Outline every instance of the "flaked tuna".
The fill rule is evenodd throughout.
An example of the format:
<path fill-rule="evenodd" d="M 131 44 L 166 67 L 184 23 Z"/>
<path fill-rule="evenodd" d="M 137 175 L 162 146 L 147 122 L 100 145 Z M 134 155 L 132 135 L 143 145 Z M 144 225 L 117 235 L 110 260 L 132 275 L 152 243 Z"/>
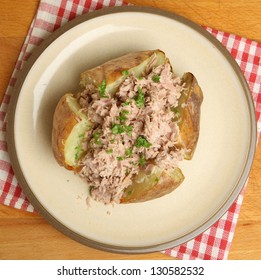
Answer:
<path fill-rule="evenodd" d="M 139 173 L 140 168 L 150 168 L 151 163 L 155 164 L 164 169 L 177 166 L 179 162 L 183 159 L 183 149 L 177 149 L 176 145 L 179 133 L 175 112 L 183 87 L 181 80 L 172 73 L 170 64 L 168 64 L 158 66 L 154 69 L 145 77 L 137 78 L 133 76 L 128 76 L 123 82 L 116 93 L 112 96 L 101 96 L 98 90 L 93 87 L 89 86 L 81 93 L 77 97 L 79 102 L 93 123 L 93 129 L 88 132 L 87 142 L 83 147 L 86 151 L 86 155 L 81 159 L 80 164 L 82 167 L 80 174 L 91 186 L 91 193 L 93 198 L 104 203 L 119 202 L 123 192 L 127 187 L 131 185 L 133 176 Z"/>

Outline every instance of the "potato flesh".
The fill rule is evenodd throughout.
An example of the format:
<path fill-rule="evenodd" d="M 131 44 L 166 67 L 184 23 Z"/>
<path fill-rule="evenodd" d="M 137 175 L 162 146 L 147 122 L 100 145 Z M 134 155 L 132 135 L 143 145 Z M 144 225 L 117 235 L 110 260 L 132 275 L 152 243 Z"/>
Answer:
<path fill-rule="evenodd" d="M 85 134 L 88 130 L 89 121 L 82 120 L 74 126 L 72 130 L 65 143 L 65 161 L 67 165 L 73 166 L 77 166 L 78 164 L 79 159 L 81 159 L 85 153 L 85 151 L 82 146 L 83 146 L 83 142 Z"/>
<path fill-rule="evenodd" d="M 71 132 L 65 142 L 64 155 L 65 153 L 65 160 L 66 164 L 72 166 L 76 166 L 78 165 L 78 161 L 82 158 L 86 151 L 83 147 L 83 143 L 85 139 L 86 132 L 90 130 L 92 126 L 92 124 L 85 114 L 80 110 L 80 106 L 77 101 L 73 96 L 68 96 L 67 101 L 69 106 L 75 114 L 77 121 L 76 125 L 72 128 Z"/>
<path fill-rule="evenodd" d="M 84 149 L 80 149 L 86 133 L 92 127 L 92 123 L 88 120 L 86 115 L 80 111 L 80 106 L 77 101 L 72 94 L 65 94 L 60 100 L 56 108 L 54 115 L 53 123 L 52 140 L 52 148 L 57 161 L 61 165 L 68 169 L 77 169 L 78 165 L 78 160 L 82 157 L 84 153 Z"/>
<path fill-rule="evenodd" d="M 181 170 L 177 167 L 169 170 L 163 170 L 156 166 L 152 170 L 150 174 L 146 174 L 144 171 L 140 171 L 137 177 L 133 179 L 133 184 L 127 188 L 125 190 L 120 203 L 127 203 L 142 202 L 158 198 L 167 194 L 171 192 L 181 184 L 184 179 L 184 175 L 183 175 Z"/>

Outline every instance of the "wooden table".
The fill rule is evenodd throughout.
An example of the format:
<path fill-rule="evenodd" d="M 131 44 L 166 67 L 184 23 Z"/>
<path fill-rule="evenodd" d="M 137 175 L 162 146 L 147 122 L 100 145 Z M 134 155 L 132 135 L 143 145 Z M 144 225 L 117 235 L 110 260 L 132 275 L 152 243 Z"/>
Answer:
<path fill-rule="evenodd" d="M 109 253 L 89 248 L 69 239 L 49 225 L 42 217 L 37 214 L 28 213 L 0 205 L 0 259 L 172 259 L 160 253 L 129 255 Z M 188 1 L 170 0 L 159 1 L 147 0 L 134 0 L 130 2 L 137 5 L 160 7 L 184 16 L 200 24 L 243 36 L 261 42 L 261 0 L 221 0 L 217 1 L 201 0 Z M 28 30 L 30 24 L 35 14 L 39 1 L 33 0 L 0 0 L 0 78 L 0 92 L 2 97 L 6 89 L 18 55 Z M 261 143 L 257 150 L 244 200 L 231 249 L 228 259 L 261 259 Z"/>

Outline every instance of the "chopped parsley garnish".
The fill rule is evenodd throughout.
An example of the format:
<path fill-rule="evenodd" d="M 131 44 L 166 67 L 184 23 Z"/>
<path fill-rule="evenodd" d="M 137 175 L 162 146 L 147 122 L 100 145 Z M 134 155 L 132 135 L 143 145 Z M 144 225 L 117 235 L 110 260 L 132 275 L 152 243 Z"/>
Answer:
<path fill-rule="evenodd" d="M 129 71 L 127 70 L 123 70 L 122 73 L 122 75 L 127 76 L 129 73 Z"/>
<path fill-rule="evenodd" d="M 123 160 L 123 157 L 122 156 L 118 156 L 117 158 L 119 161 Z"/>
<path fill-rule="evenodd" d="M 128 197 L 129 196 L 131 195 L 133 190 L 129 190 L 127 193 Z"/>
<path fill-rule="evenodd" d="M 133 151 L 133 149 L 131 148 L 127 148 L 125 151 L 125 155 L 128 157 L 132 157 Z"/>
<path fill-rule="evenodd" d="M 160 76 L 158 75 L 154 75 L 152 78 L 153 81 L 157 83 L 160 81 Z"/>
<path fill-rule="evenodd" d="M 107 154 L 112 154 L 113 153 L 113 149 L 109 149 L 107 150 L 106 151 Z"/>
<path fill-rule="evenodd" d="M 106 98 L 109 97 L 105 95 L 106 85 L 106 80 L 103 80 L 101 84 L 98 88 L 100 95 L 101 98 Z"/>
<path fill-rule="evenodd" d="M 175 116 L 177 117 L 181 116 L 180 115 L 179 111 L 177 107 L 171 107 L 170 110 L 175 113 Z"/>
<path fill-rule="evenodd" d="M 136 141 L 136 147 L 139 147 L 137 148 L 142 147 L 149 148 L 151 145 L 152 144 L 148 142 L 148 141 L 144 136 L 140 135 L 140 137 L 139 135 Z"/>
<path fill-rule="evenodd" d="M 130 103 L 130 101 L 127 101 L 123 103 L 124 106 L 128 106 Z"/>
<path fill-rule="evenodd" d="M 93 133 L 94 143 L 98 145 L 101 144 L 100 141 L 99 136 L 100 138 L 101 133 L 96 131 L 96 132 Z"/>
<path fill-rule="evenodd" d="M 136 105 L 140 108 L 144 106 L 145 100 L 144 94 L 141 88 L 139 86 L 138 88 L 138 93 L 136 97 L 134 99 L 136 103 Z"/>
<path fill-rule="evenodd" d="M 133 127 L 129 125 L 129 126 L 125 124 L 126 120 L 127 120 L 127 116 L 129 113 L 129 111 L 127 110 L 123 110 L 118 117 L 115 118 L 121 122 L 118 124 L 112 124 L 112 133 L 115 134 L 120 134 L 126 132 L 127 134 L 131 134 L 133 129 Z"/>
<path fill-rule="evenodd" d="M 112 127 L 112 133 L 115 134 L 120 134 L 125 132 L 127 133 L 131 133 L 133 129 L 133 127 L 132 126 L 128 126 L 124 124 L 113 124 Z"/>
<path fill-rule="evenodd" d="M 78 160 L 80 156 L 80 154 L 83 150 L 81 146 L 79 145 L 75 147 L 75 152 L 76 150 L 75 156 L 75 160 Z"/>
<path fill-rule="evenodd" d="M 121 122 L 125 123 L 127 119 L 126 115 L 130 114 L 129 113 L 129 111 L 127 110 L 123 110 L 117 118 L 116 116 L 116 119 L 121 121 Z"/>
<path fill-rule="evenodd" d="M 75 160 L 78 160 L 80 158 L 80 154 L 83 152 L 83 148 L 81 144 L 82 139 L 84 136 L 84 134 L 82 133 L 78 135 L 78 140 L 79 138 L 78 142 L 80 142 L 75 148 L 75 153 L 76 151 L 75 156 Z"/>
<path fill-rule="evenodd" d="M 131 126 L 126 126 L 125 124 L 125 132 L 130 135 L 132 133 L 133 129 L 133 127 Z"/>
<path fill-rule="evenodd" d="M 112 133 L 115 134 L 120 134 L 124 132 L 125 132 L 124 125 L 118 124 L 113 124 L 112 127 Z"/>
<path fill-rule="evenodd" d="M 139 160 L 138 164 L 144 166 L 146 163 L 146 159 L 144 154 L 142 153 Z"/>

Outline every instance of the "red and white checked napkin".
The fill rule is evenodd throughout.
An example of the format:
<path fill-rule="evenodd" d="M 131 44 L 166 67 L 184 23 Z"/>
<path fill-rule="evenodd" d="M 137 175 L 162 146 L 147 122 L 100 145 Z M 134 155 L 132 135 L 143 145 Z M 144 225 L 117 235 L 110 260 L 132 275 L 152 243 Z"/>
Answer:
<path fill-rule="evenodd" d="M 20 54 L 11 79 L 0 108 L 0 203 L 19 209 L 30 211 L 34 211 L 33 207 L 24 195 L 14 174 L 7 151 L 6 136 L 6 115 L 12 89 L 15 85 L 17 73 L 22 69 L 23 65 L 35 48 L 55 30 L 78 15 L 110 6 L 119 6 L 128 4 L 118 0 L 42 0 L 39 5 L 37 13 L 32 23 Z M 166 250 L 163 253 L 182 259 L 226 259 L 228 254 L 235 230 L 241 205 L 242 204 L 245 187 L 242 192 L 224 216 L 205 232 L 194 239 L 180 246 Z M 207 27 L 203 27 L 214 36 L 228 49 L 239 65 L 248 83 L 254 99 L 256 110 L 256 116 L 258 131 L 258 137 L 260 136 L 261 128 L 261 44 L 236 35 L 226 33 Z"/>

